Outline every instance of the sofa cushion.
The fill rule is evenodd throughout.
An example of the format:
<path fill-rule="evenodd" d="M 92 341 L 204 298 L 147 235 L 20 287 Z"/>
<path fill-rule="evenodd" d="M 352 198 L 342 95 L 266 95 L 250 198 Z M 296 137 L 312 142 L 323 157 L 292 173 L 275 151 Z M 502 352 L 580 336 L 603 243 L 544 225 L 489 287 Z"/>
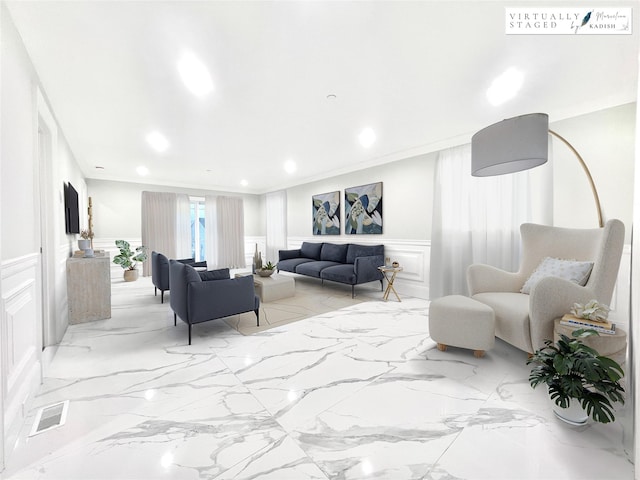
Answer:
<path fill-rule="evenodd" d="M 549 276 L 553 276 L 568 280 L 582 286 L 586 284 L 590 275 L 593 266 L 593 262 L 583 261 L 563 260 L 546 256 L 527 280 L 521 289 L 521 293 L 529 294 L 533 288 L 541 279 Z"/>
<path fill-rule="evenodd" d="M 212 281 L 219 280 L 230 279 L 230 273 L 229 268 L 222 268 L 224 269 L 211 270 L 209 271 L 199 272 L 200 278 L 204 281 Z"/>
<path fill-rule="evenodd" d="M 280 260 L 277 266 L 279 271 L 285 271 L 289 272 L 296 273 L 296 267 L 301 264 L 315 261 L 307 258 L 306 258 L 292 258 L 294 259 Z"/>
<path fill-rule="evenodd" d="M 320 274 L 323 269 L 340 264 L 336 262 L 326 261 L 315 261 L 311 262 L 303 263 L 296 267 L 295 273 L 320 278 Z"/>
<path fill-rule="evenodd" d="M 322 246 L 320 260 L 324 261 L 328 261 L 340 263 L 346 263 L 346 256 L 348 245 L 346 244 L 338 244 L 324 243 Z"/>
<path fill-rule="evenodd" d="M 320 254 L 323 243 L 317 243 L 303 242 L 300 250 L 301 252 L 301 257 L 310 259 L 315 260 L 321 260 Z"/>
<path fill-rule="evenodd" d="M 349 244 L 348 247 L 346 257 L 346 262 L 351 264 L 355 263 L 355 258 L 365 256 L 373 256 L 378 255 L 384 258 L 384 245 L 365 245 Z"/>
<path fill-rule="evenodd" d="M 321 278 L 327 280 L 348 284 L 352 285 L 356 284 L 357 280 L 353 264 L 345 264 L 341 265 L 330 266 L 326 268 L 321 271 Z"/>
<path fill-rule="evenodd" d="M 529 309 L 529 295 L 520 293 L 510 292 L 487 292 L 473 295 L 472 298 L 492 308 L 495 314 L 495 322 L 496 336 L 508 342 L 524 351 L 528 351 L 531 343 Z"/>

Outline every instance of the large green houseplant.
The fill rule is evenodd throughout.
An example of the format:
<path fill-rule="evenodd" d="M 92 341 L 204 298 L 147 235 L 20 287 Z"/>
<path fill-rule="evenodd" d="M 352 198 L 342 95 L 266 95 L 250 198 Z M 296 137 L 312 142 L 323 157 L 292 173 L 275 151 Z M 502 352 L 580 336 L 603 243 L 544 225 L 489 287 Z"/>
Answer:
<path fill-rule="evenodd" d="M 136 247 L 133 251 L 128 241 L 122 240 L 116 240 L 115 245 L 121 252 L 113 258 L 113 263 L 121 266 L 124 270 L 124 275 L 125 281 L 135 281 L 138 277 L 138 272 L 136 268 L 138 262 L 144 262 L 147 258 L 147 248 L 143 246 Z"/>
<path fill-rule="evenodd" d="M 624 373 L 621 366 L 610 358 L 599 355 L 597 351 L 583 343 L 580 339 L 599 334 L 594 329 L 579 329 L 572 332 L 573 339 L 561 334 L 555 345 L 549 340 L 545 341 L 545 347 L 535 352 L 526 364 L 534 364 L 529 377 L 530 384 L 534 388 L 543 383 L 547 385 L 551 400 L 561 409 L 568 409 L 572 401 L 579 403 L 587 415 L 599 422 L 607 423 L 615 420 L 612 403 L 619 402 L 624 404 L 623 388 L 620 381 Z M 560 411 L 556 410 L 556 414 L 561 418 L 565 418 Z"/>

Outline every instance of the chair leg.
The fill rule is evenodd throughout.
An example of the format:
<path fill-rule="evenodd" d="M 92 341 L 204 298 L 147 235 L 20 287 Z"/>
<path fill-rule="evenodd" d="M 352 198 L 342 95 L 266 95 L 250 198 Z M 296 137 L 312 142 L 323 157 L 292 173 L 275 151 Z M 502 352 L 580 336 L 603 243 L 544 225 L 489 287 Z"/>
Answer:
<path fill-rule="evenodd" d="M 257 324 L 258 328 L 260 326 L 259 321 L 259 309 L 255 309 L 257 310 L 254 310 L 257 320 Z"/>
<path fill-rule="evenodd" d="M 192 326 L 190 322 L 188 325 L 188 344 L 191 345 L 192 340 Z"/>
<path fill-rule="evenodd" d="M 157 296 L 157 287 L 154 287 L 154 296 Z"/>
<path fill-rule="evenodd" d="M 161 290 L 161 302 L 163 305 L 164 301 L 164 290 Z"/>
<path fill-rule="evenodd" d="M 350 286 L 352 287 L 352 299 L 355 298 L 355 285 Z"/>
<path fill-rule="evenodd" d="M 178 314 L 174 313 L 174 326 L 178 325 L 177 324 L 177 315 Z"/>
<path fill-rule="evenodd" d="M 380 280 L 381 286 L 381 291 L 384 291 L 384 284 L 382 279 Z"/>

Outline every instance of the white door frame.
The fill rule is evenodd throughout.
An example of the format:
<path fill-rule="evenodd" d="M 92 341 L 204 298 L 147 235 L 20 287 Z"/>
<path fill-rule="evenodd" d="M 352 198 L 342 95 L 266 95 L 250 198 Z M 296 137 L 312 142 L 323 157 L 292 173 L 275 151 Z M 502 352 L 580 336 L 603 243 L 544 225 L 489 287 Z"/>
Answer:
<path fill-rule="evenodd" d="M 40 208 L 41 272 L 42 300 L 42 321 L 40 338 L 42 342 L 42 365 L 44 371 L 51 362 L 57 341 L 55 261 L 56 257 L 55 246 L 55 222 L 57 218 L 55 214 L 55 203 L 53 183 L 55 179 L 53 167 L 57 152 L 57 125 L 39 88 L 37 94 L 38 134 L 38 169 L 39 175 L 38 184 L 39 198 L 35 199 Z"/>

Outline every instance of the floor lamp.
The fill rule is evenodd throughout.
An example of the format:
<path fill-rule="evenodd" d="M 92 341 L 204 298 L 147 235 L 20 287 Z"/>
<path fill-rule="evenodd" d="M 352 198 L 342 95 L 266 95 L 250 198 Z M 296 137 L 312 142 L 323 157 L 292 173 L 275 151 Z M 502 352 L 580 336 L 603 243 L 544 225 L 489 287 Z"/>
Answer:
<path fill-rule="evenodd" d="M 587 176 L 596 204 L 599 226 L 604 227 L 602 211 L 598 194 L 591 174 L 585 162 L 575 148 L 564 138 L 555 132 L 549 129 L 548 115 L 543 113 L 534 113 L 507 119 L 489 126 L 473 135 L 471 152 L 472 158 L 472 175 L 478 177 L 499 175 L 523 171 L 546 163 L 548 158 L 548 146 L 549 134 L 553 135 L 564 143 L 574 153 Z"/>

